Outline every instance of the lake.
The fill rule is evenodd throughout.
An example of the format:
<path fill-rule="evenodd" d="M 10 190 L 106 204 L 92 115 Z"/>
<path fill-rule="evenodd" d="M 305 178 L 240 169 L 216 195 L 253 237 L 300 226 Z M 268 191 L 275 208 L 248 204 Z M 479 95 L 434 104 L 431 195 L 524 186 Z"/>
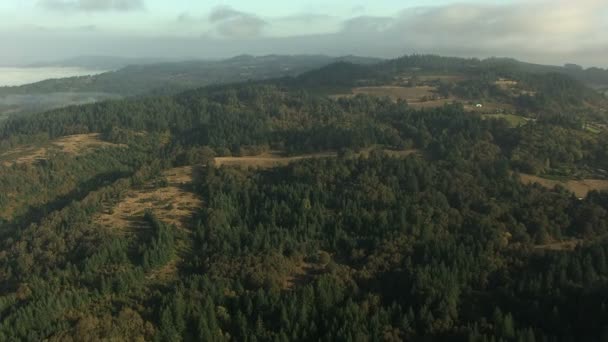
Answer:
<path fill-rule="evenodd" d="M 52 67 L 30 68 L 0 67 L 0 86 L 15 86 L 27 84 L 49 79 L 61 78 L 99 74 L 106 71 L 71 67 Z"/>

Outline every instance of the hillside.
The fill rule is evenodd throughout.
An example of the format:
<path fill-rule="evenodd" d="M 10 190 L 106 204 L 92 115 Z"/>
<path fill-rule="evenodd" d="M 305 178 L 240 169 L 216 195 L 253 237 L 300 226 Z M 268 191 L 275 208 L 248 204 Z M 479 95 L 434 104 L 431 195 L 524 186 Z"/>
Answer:
<path fill-rule="evenodd" d="M 140 64 L 130 64 L 117 70 L 97 75 L 48 80 L 17 87 L 0 87 L 0 118 L 14 114 L 38 112 L 60 107 L 94 102 L 111 99 L 154 94 L 159 95 L 175 94 L 187 89 L 191 89 L 213 84 L 221 84 L 268 79 L 297 75 L 331 63 L 337 60 L 368 64 L 378 62 L 376 59 L 351 56 L 336 58 L 324 56 L 282 56 L 276 55 L 257 57 L 244 55 L 221 61 L 193 61 L 154 63 L 154 61 L 121 59 L 95 58 L 85 58 L 61 62 L 57 65 L 85 65 L 90 64 L 116 66 L 131 62 Z"/>
<path fill-rule="evenodd" d="M 536 119 L 547 116 L 560 115 L 577 120 L 606 123 L 608 110 L 608 100 L 604 94 L 567 75 L 568 68 L 542 67 L 531 68 L 532 65 L 507 59 L 472 59 L 450 58 L 428 55 L 413 55 L 372 65 L 357 65 L 349 63 L 337 63 L 299 76 L 293 82 L 298 86 L 305 86 L 307 90 L 340 97 L 364 94 L 407 101 L 409 105 L 424 108 L 440 107 L 452 103 L 462 104 L 469 110 L 474 110 L 482 114 L 493 115 L 497 114 L 521 116 L 530 119 Z"/>
<path fill-rule="evenodd" d="M 296 76 L 193 89 L 177 94 L 119 99 L 10 118 L 0 124 L 0 285 L 0 340 L 38 340 L 347 341 L 351 340 L 424 341 L 434 340 L 505 341 L 600 340 L 607 330 L 606 289 L 608 285 L 608 191 L 608 134 L 600 113 L 580 115 L 601 104 L 600 95 L 564 75 L 505 70 L 485 61 L 415 56 L 365 67 L 344 61 Z M 522 96 L 539 103 L 517 102 Z M 246 55 L 232 62 L 240 66 Z"/>

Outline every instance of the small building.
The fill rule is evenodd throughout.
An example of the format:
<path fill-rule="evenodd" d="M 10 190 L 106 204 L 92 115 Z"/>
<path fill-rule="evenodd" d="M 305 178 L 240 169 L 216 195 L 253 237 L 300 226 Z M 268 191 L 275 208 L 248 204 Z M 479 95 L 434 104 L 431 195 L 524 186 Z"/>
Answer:
<path fill-rule="evenodd" d="M 477 105 L 476 103 L 476 108 L 483 108 L 483 104 L 479 103 Z"/>

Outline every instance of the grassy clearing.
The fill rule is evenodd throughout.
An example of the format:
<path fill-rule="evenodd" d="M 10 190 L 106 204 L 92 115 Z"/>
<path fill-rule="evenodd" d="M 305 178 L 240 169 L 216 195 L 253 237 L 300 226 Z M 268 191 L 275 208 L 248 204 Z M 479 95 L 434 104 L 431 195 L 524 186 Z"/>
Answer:
<path fill-rule="evenodd" d="M 440 80 L 438 81 L 451 82 L 458 82 L 462 81 L 466 79 L 466 77 L 459 75 L 419 75 L 415 77 L 420 81 L 425 82 L 430 82 Z"/>
<path fill-rule="evenodd" d="M 484 119 L 495 119 L 497 120 L 502 119 L 507 121 L 511 127 L 518 127 L 526 124 L 530 121 L 532 121 L 532 119 L 517 115 L 511 114 L 483 114 L 482 117 Z"/>
<path fill-rule="evenodd" d="M 605 125 L 594 123 L 587 123 L 584 125 L 584 129 L 590 132 L 595 134 L 599 134 L 605 129 Z"/>
<path fill-rule="evenodd" d="M 148 184 L 140 189 L 129 189 L 123 200 L 113 207 L 109 208 L 95 219 L 95 222 L 111 229 L 128 232 L 141 227 L 143 215 L 146 209 L 152 210 L 157 217 L 166 224 L 173 225 L 179 229 L 185 230 L 194 214 L 202 205 L 200 198 L 190 191 L 189 187 L 192 182 L 192 167 L 183 167 L 167 170 L 163 174 L 169 184 L 165 187 L 156 187 L 152 184 Z"/>
<path fill-rule="evenodd" d="M 514 112 L 515 108 L 509 104 L 494 102 L 483 102 L 483 108 L 477 108 L 475 103 L 470 103 L 457 97 L 441 98 L 437 93 L 436 87 L 427 85 L 414 87 L 392 86 L 386 86 L 364 87 L 355 88 L 351 90 L 351 94 L 341 94 L 329 96 L 334 99 L 352 97 L 361 94 L 379 97 L 388 97 L 394 101 L 403 100 L 407 101 L 409 106 L 416 109 L 426 109 L 442 107 L 448 104 L 457 103 L 463 104 L 465 110 L 477 112 L 482 114 L 487 113 L 503 113 Z M 427 76 L 433 79 L 437 79 L 438 76 Z M 448 77 L 458 77 L 456 76 L 445 76 Z"/>
<path fill-rule="evenodd" d="M 566 180 L 568 181 L 553 180 L 527 174 L 521 174 L 520 177 L 521 181 L 526 184 L 533 184 L 535 183 L 547 188 L 552 189 L 557 186 L 561 186 L 574 193 L 578 198 L 583 198 L 587 197 L 588 193 L 595 190 L 600 191 L 608 191 L 608 180 L 589 179 L 579 180 Z"/>
<path fill-rule="evenodd" d="M 352 97 L 360 94 L 379 97 L 388 97 L 394 101 L 403 100 L 407 101 L 410 106 L 417 108 L 431 108 L 440 107 L 455 100 L 456 99 L 439 99 L 438 100 L 435 87 L 429 86 L 405 87 L 399 86 L 378 86 L 374 87 L 362 87 L 351 89 L 352 94 L 342 94 L 330 96 L 333 98 L 337 98 Z"/>
<path fill-rule="evenodd" d="M 307 159 L 330 158 L 336 158 L 339 154 L 333 151 L 289 157 L 278 151 L 273 151 L 256 156 L 236 157 L 221 157 L 215 158 L 215 167 L 230 166 L 244 168 L 256 168 L 265 169 L 289 165 L 291 163 Z M 401 150 L 396 150 L 372 148 L 367 148 L 353 155 L 357 157 L 368 157 L 371 152 L 377 150 L 381 151 L 394 158 L 406 157 L 411 155 L 420 153 L 420 151 L 415 149 Z"/>
<path fill-rule="evenodd" d="M 147 209 L 151 209 L 158 219 L 164 223 L 177 229 L 175 256 L 164 265 L 149 272 L 146 276 L 147 281 L 158 283 L 164 283 L 176 279 L 181 263 L 192 251 L 191 241 L 188 237 L 191 233 L 190 229 L 194 215 L 202 207 L 203 203 L 199 197 L 190 191 L 191 187 L 193 171 L 192 167 L 183 167 L 166 170 L 162 175 L 166 182 L 166 186 L 162 187 L 156 186 L 151 182 L 138 189 L 129 189 L 123 199 L 116 205 L 106 208 L 103 213 L 94 218 L 94 222 L 104 228 L 119 234 L 127 236 L 134 236 L 149 228 L 142 217 Z"/>
<path fill-rule="evenodd" d="M 88 153 L 96 149 L 106 147 L 127 147 L 123 145 L 118 145 L 100 140 L 100 134 L 93 133 L 91 134 L 82 134 L 63 137 L 50 142 L 42 146 L 35 146 L 31 145 L 21 146 L 0 154 L 0 163 L 7 166 L 14 164 L 30 164 L 38 160 L 46 159 L 50 153 L 66 153 L 76 155 Z"/>
<path fill-rule="evenodd" d="M 436 88 L 431 86 L 404 87 L 394 86 L 382 86 L 378 87 L 362 87 L 353 89 L 354 95 L 361 94 L 376 96 L 388 97 L 394 100 L 405 100 L 409 102 L 419 102 L 425 97 L 432 98 L 435 94 Z"/>
<path fill-rule="evenodd" d="M 550 243 L 542 245 L 538 245 L 534 247 L 535 250 L 554 251 L 572 251 L 576 249 L 576 247 L 583 243 L 583 240 L 577 239 L 569 240 L 557 242 Z"/>
<path fill-rule="evenodd" d="M 276 151 L 262 154 L 257 156 L 235 157 L 221 157 L 215 158 L 215 164 L 217 167 L 226 166 L 235 166 L 245 168 L 271 168 L 285 166 L 293 162 L 301 160 L 319 158 L 333 158 L 337 157 L 337 152 L 329 152 L 312 154 L 290 157 L 286 156 L 280 152 Z"/>

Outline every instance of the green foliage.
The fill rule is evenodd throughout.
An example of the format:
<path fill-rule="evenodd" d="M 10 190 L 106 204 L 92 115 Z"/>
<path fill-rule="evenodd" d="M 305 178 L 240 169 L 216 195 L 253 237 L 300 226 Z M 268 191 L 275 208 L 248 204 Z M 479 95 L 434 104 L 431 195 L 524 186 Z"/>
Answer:
<path fill-rule="evenodd" d="M 450 340 L 493 341 L 598 340 L 607 333 L 608 243 L 608 195 L 597 191 L 581 201 L 564 190 L 522 184 L 514 170 L 554 174 L 600 174 L 608 158 L 606 134 L 584 131 L 584 121 L 565 115 L 543 116 L 536 121 L 514 128 L 503 120 L 487 120 L 456 105 L 416 112 L 403 103 L 363 96 L 334 101 L 302 90 L 316 83 L 311 75 L 308 83 L 293 80 L 206 88 L 174 96 L 102 103 L 7 120 L 0 132 L 5 150 L 20 144 L 38 144 L 70 133 L 101 132 L 105 139 L 125 146 L 91 151 L 83 155 L 57 155 L 44 162 L 0 168 L 0 209 L 14 208 L 0 225 L 0 340 L 158 340 L 253 341 Z M 160 175 L 163 169 L 194 164 L 194 182 L 178 190 L 197 192 L 204 204 L 178 228 L 163 222 L 164 215 L 133 210 L 134 226 L 116 227 L 97 224 L 95 219 L 125 198 L 130 187 L 145 190 L 150 184 L 169 185 Z M 482 86 L 511 69 L 505 61 L 483 61 L 414 56 L 393 62 L 373 76 L 378 81 L 395 71 L 419 67 L 467 73 L 480 68 L 479 78 L 450 91 L 470 91 L 473 96 L 498 96 Z M 214 155 L 246 155 L 277 148 L 293 155 L 311 152 L 341 151 L 334 158 L 305 159 L 272 169 L 215 168 Z M 576 89 L 571 82 L 555 78 L 558 90 L 544 89 L 550 98 Z M 353 65 L 341 64 L 328 82 L 341 86 Z M 381 151 L 415 147 L 420 153 L 405 157 Z M 564 241 L 582 241 L 574 250 L 546 247 Z M 565 98 L 557 107 L 578 106 L 573 98 Z M 180 203 L 169 203 L 171 210 L 181 210 Z M 375 145 L 379 151 L 357 153 Z M 161 272 L 175 272 L 163 279 Z"/>

